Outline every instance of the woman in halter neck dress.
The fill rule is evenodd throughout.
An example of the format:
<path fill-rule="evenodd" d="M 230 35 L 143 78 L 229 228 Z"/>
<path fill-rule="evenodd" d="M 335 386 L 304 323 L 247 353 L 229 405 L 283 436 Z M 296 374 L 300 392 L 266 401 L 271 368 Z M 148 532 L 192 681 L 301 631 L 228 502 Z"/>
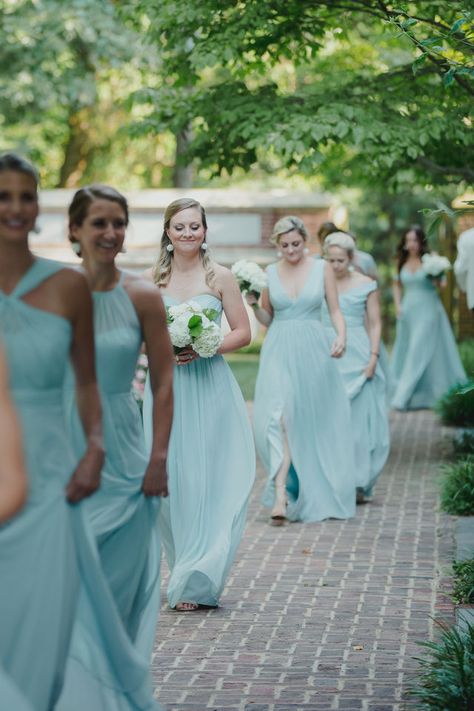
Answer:
<path fill-rule="evenodd" d="M 194 611 L 200 606 L 217 606 L 243 531 L 248 499 L 255 476 L 255 455 L 251 429 L 242 395 L 229 367 L 221 355 L 247 345 L 250 339 L 250 325 L 236 280 L 229 270 L 211 260 L 207 251 L 207 227 L 205 211 L 199 203 L 191 199 L 182 199 L 170 204 L 166 209 L 159 259 L 152 275 L 168 307 L 191 300 L 226 316 L 230 328 L 215 356 L 201 359 L 190 347 L 177 355 L 174 379 L 174 417 L 168 458 L 169 498 L 163 501 L 159 516 L 160 528 L 170 571 L 168 598 L 170 606 L 180 611 Z M 148 380 L 143 408 L 145 435 L 150 445 L 152 400 Z"/>
<path fill-rule="evenodd" d="M 81 583 L 81 569 L 78 559 L 84 537 L 80 502 L 98 489 L 103 456 L 99 393 L 95 378 L 91 297 L 85 278 L 60 264 L 35 257 L 29 249 L 28 236 L 38 216 L 37 175 L 32 165 L 12 154 L 0 156 L 0 336 L 8 365 L 10 388 L 21 425 L 28 481 L 27 504 L 0 529 L 0 663 L 36 711 L 51 711 L 59 697 Z M 62 403 L 62 385 L 67 364 L 71 358 L 75 370 L 80 413 L 86 440 L 85 455 L 79 460 L 74 456 L 65 430 Z"/>
<path fill-rule="evenodd" d="M 21 443 L 19 423 L 9 394 L 6 364 L 3 352 L 0 348 L 0 440 L 2 444 L 2 455 L 0 459 L 0 525 L 19 511 L 26 501 L 27 483 Z M 16 686 L 11 678 L 0 668 L 0 708 L 9 709 L 15 709 L 15 711 L 32 711 L 32 707 Z"/>

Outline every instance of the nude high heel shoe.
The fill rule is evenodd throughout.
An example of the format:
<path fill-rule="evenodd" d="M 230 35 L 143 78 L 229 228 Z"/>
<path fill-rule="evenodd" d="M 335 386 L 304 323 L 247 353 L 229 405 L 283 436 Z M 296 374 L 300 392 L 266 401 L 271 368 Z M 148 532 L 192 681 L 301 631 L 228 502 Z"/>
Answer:
<path fill-rule="evenodd" d="M 287 505 L 286 490 L 285 484 L 281 483 L 275 483 L 275 502 L 272 510 L 270 523 L 274 526 L 282 526 L 286 520 L 286 509 Z"/>

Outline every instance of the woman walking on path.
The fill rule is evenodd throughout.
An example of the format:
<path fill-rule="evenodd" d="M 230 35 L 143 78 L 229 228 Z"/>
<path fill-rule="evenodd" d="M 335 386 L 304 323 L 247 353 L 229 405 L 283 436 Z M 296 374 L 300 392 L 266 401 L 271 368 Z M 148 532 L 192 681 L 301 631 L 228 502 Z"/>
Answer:
<path fill-rule="evenodd" d="M 0 440 L 2 444 L 2 456 L 0 460 L 0 525 L 13 516 L 25 503 L 27 488 L 27 483 L 22 452 L 19 423 L 9 393 L 5 359 L 2 349 L 0 352 Z M 32 707 L 13 682 L 0 667 L 0 708 L 18 711 L 32 711 Z"/>
<path fill-rule="evenodd" d="M 422 267 L 422 256 L 428 252 L 427 240 L 421 227 L 414 225 L 404 232 L 398 248 L 398 268 L 393 287 L 393 293 L 397 315 L 397 329 L 392 358 L 392 375 L 394 383 L 393 408 L 401 410 L 431 408 L 444 393 L 455 384 L 466 380 L 466 375 L 460 359 L 455 340 L 446 313 L 438 295 L 436 286 L 443 284 L 429 276 Z"/>
<path fill-rule="evenodd" d="M 215 356 L 201 359 L 192 348 L 182 349 L 176 356 L 174 383 L 175 408 L 168 460 L 169 498 L 162 502 L 159 518 L 165 550 L 170 569 L 168 600 L 171 607 L 181 611 L 194 611 L 199 605 L 217 606 L 243 531 L 248 499 L 255 476 L 255 456 L 251 430 L 242 394 L 222 355 L 248 344 L 250 337 L 250 326 L 236 281 L 229 270 L 212 261 L 207 252 L 207 227 L 205 211 L 199 203 L 191 199 L 181 199 L 170 204 L 166 209 L 159 257 L 152 275 L 168 307 L 180 305 L 193 300 L 201 307 L 216 310 L 219 320 L 223 311 L 231 328 Z M 150 446 L 153 397 L 147 380 L 143 410 L 146 439 Z"/>
<path fill-rule="evenodd" d="M 159 579 L 160 547 L 156 522 L 160 498 L 167 495 L 166 458 L 172 418 L 172 390 L 173 356 L 166 324 L 166 313 L 159 293 L 145 280 L 119 270 L 114 261 L 123 247 L 129 216 L 127 201 L 118 191 L 106 185 L 92 185 L 76 191 L 69 209 L 69 231 L 73 249 L 83 258 L 83 268 L 93 294 L 96 366 L 103 411 L 104 438 L 106 454 L 100 491 L 86 503 L 86 508 L 98 546 L 101 562 L 122 621 L 130 639 L 146 660 L 150 660 L 160 600 Z M 152 424 L 153 438 L 151 456 L 147 459 L 140 414 L 130 389 L 139 353 L 144 340 L 147 350 L 155 405 Z M 66 415 L 75 451 L 79 457 L 84 449 L 84 437 L 76 406 L 73 375 L 71 371 L 66 381 Z"/>
<path fill-rule="evenodd" d="M 36 258 L 29 249 L 28 238 L 38 216 L 37 175 L 31 164 L 12 154 L 0 155 L 0 336 L 5 349 L 12 394 L 21 423 L 29 491 L 25 507 L 0 528 L 0 663 L 36 711 L 51 711 L 61 690 L 80 584 L 78 553 L 84 535 L 81 500 L 98 489 L 103 458 L 99 395 L 95 381 L 91 300 L 85 277 L 55 262 Z M 70 358 L 76 375 L 79 408 L 86 439 L 85 455 L 79 461 L 73 454 L 64 425 L 62 401 L 62 387 L 66 367 Z"/>
<path fill-rule="evenodd" d="M 342 356 L 345 350 L 346 333 L 344 320 L 339 308 L 334 274 L 324 260 L 316 260 L 307 255 L 305 245 L 307 234 L 303 223 L 296 217 L 284 217 L 274 227 L 273 239 L 280 253 L 280 260 L 267 268 L 269 287 L 263 292 L 261 307 L 251 293 L 247 295 L 248 303 L 254 307 L 257 319 L 269 329 L 262 349 L 254 403 L 254 424 L 257 448 L 268 474 L 268 479 L 263 500 L 265 505 L 273 507 L 271 514 L 272 522 L 278 524 L 287 519 L 294 521 L 320 521 L 331 517 L 342 519 L 352 517 L 355 511 L 355 478 L 349 402 L 341 377 L 333 360 Z M 330 347 L 321 319 L 323 300 L 327 301 L 330 316 L 337 336 Z"/>
<path fill-rule="evenodd" d="M 381 323 L 377 284 L 374 280 L 351 269 L 355 246 L 353 239 L 345 233 L 337 232 L 327 236 L 324 246 L 325 255 L 335 274 L 340 307 L 347 326 L 347 343 L 345 356 L 337 361 L 351 403 L 352 431 L 354 443 L 357 501 L 361 503 L 371 496 L 373 487 L 385 464 L 389 453 L 389 428 L 386 404 L 386 387 L 385 378 L 379 363 L 381 336 Z M 334 330 L 330 323 L 328 311 L 324 310 L 324 321 L 330 337 L 334 339 Z"/>

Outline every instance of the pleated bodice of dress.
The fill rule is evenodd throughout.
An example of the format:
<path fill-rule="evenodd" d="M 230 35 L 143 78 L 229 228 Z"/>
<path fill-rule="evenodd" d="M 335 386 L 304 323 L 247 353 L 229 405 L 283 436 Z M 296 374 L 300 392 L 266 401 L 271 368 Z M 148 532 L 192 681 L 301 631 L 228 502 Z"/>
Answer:
<path fill-rule="evenodd" d="M 421 267 L 417 271 L 412 272 L 404 267 L 400 273 L 400 278 L 403 288 L 403 302 L 408 305 L 412 302 L 418 303 L 419 299 L 425 299 L 429 302 L 434 303 L 439 300 L 437 291 L 432 279 L 428 276 Z"/>

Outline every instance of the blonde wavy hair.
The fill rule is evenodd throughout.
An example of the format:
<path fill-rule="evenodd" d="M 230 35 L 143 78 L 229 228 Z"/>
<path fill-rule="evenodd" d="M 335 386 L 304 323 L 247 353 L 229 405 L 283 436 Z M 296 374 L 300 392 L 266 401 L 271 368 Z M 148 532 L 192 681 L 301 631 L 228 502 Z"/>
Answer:
<path fill-rule="evenodd" d="M 298 232 L 306 243 L 308 239 L 308 233 L 302 220 L 295 216 L 285 216 L 278 220 L 275 224 L 270 238 L 270 242 L 275 245 L 277 244 L 281 236 L 294 230 Z"/>
<path fill-rule="evenodd" d="M 324 256 L 327 256 L 329 247 L 334 246 L 344 249 L 347 253 L 350 260 L 353 258 L 355 250 L 355 241 L 349 234 L 339 231 L 330 234 L 325 238 L 323 248 Z"/>
<path fill-rule="evenodd" d="M 160 251 L 152 272 L 154 281 L 159 287 L 163 287 L 167 285 L 171 276 L 173 261 L 173 252 L 169 252 L 167 248 L 171 241 L 168 236 L 167 231 L 169 228 L 171 219 L 177 214 L 185 209 L 196 208 L 200 210 L 202 222 L 205 232 L 204 242 L 206 242 L 207 228 L 207 222 L 205 210 L 199 202 L 191 198 L 181 198 L 170 203 L 167 207 L 164 214 L 164 222 L 160 245 Z M 207 250 L 200 249 L 200 255 L 201 261 L 205 271 L 205 280 L 208 287 L 213 288 L 215 279 L 215 274 L 210 256 Z"/>

